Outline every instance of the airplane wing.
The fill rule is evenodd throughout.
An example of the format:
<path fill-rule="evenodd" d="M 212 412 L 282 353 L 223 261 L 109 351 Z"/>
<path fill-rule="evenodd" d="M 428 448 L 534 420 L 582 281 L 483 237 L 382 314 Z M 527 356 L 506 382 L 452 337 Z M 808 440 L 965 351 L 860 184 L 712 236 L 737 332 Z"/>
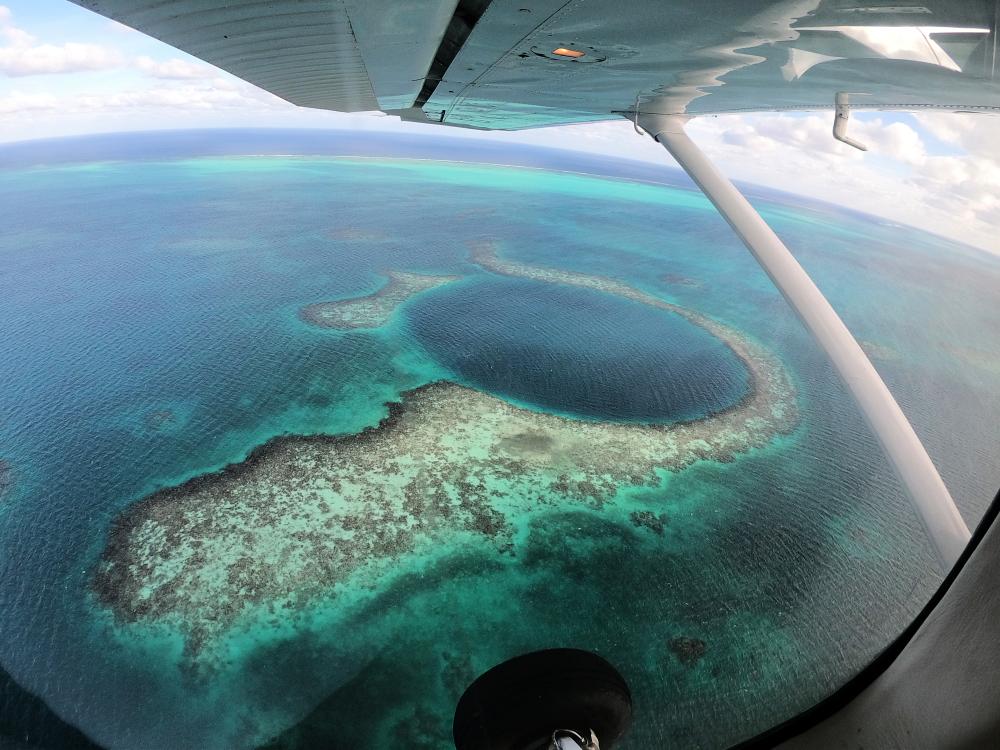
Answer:
<path fill-rule="evenodd" d="M 486 129 L 512 129 L 630 117 L 636 112 L 691 115 L 776 110 L 833 109 L 838 92 L 850 92 L 853 108 L 1000 112 L 1000 55 L 996 38 L 1000 6 L 995 0 L 705 0 L 694 2 L 651 0 L 73 0 L 77 4 L 149 34 L 297 105 L 342 111 L 383 110 L 407 119 Z"/>

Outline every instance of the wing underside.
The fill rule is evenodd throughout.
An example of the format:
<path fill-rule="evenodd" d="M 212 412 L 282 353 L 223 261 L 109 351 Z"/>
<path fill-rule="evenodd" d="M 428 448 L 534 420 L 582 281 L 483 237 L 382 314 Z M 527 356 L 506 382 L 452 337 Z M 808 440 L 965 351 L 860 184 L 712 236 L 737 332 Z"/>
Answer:
<path fill-rule="evenodd" d="M 879 109 L 1000 111 L 1000 61 L 996 44 L 1000 4 L 995 0 L 930 0 L 916 4 L 835 0 L 705 0 L 690 2 L 655 0 L 278 0 L 74 0 L 78 4 L 151 35 L 298 105 L 341 111 L 383 110 L 411 119 L 475 128 L 515 129 L 631 116 L 635 111 L 695 115 L 748 111 L 832 109 L 837 92 L 851 92 L 853 106 Z"/>

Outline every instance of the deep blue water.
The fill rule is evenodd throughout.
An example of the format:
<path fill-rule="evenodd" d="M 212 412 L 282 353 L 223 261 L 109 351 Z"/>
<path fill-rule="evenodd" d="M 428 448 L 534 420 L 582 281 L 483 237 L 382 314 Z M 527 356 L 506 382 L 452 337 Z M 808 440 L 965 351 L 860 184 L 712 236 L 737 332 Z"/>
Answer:
<path fill-rule="evenodd" d="M 724 223 L 673 171 L 551 151 L 465 144 L 449 140 L 281 132 L 109 137 L 0 148 L 0 205 L 6 209 L 0 244 L 0 458 L 10 465 L 13 487 L 0 502 L 0 662 L 11 679 L 0 695 L 25 690 L 103 745 L 118 747 L 230 747 L 264 740 L 247 727 L 264 714 L 282 728 L 303 719 L 333 746 L 387 747 L 399 726 L 431 727 L 416 747 L 442 747 L 453 698 L 437 679 L 444 655 L 481 671 L 506 655 L 544 646 L 573 645 L 597 650 L 619 665 L 633 686 L 638 717 L 631 746 L 718 746 L 745 737 L 806 706 L 846 679 L 902 628 L 938 579 L 921 527 L 825 360 Z M 356 630 L 356 664 L 314 630 L 244 655 L 207 690 L 184 682 L 171 638 L 135 637 L 127 649 L 89 594 L 88 578 L 115 514 L 153 489 L 240 459 L 255 446 L 280 433 L 352 433 L 379 421 L 386 401 L 422 383 L 451 375 L 538 408 L 629 419 L 706 412 L 737 399 L 747 384 L 728 352 L 672 317 L 594 293 L 501 279 L 469 264 L 467 241 L 486 234 L 510 260 L 612 277 L 726 323 L 771 348 L 798 385 L 802 421 L 795 433 L 729 464 L 699 463 L 633 495 L 635 506 L 662 506 L 671 519 L 670 534 L 652 540 L 635 535 L 625 512 L 569 512 L 532 527 L 510 567 L 463 555 L 380 593 Z M 772 195 L 758 204 L 859 337 L 882 352 L 875 363 L 911 418 L 971 525 L 1000 485 L 999 262 L 948 240 L 830 207 Z M 413 299 L 383 330 L 345 333 L 309 328 L 296 315 L 303 304 L 371 293 L 389 268 L 472 277 Z M 0 705 L 4 738 L 40 737 L 45 712 L 23 692 Z M 659 186 L 523 169 L 405 161 L 406 156 L 509 163 L 660 181 Z M 676 636 L 700 637 L 709 645 L 700 667 L 682 666 L 663 646 Z M 182 158 L 201 154 L 330 153 L 383 156 L 380 160 L 301 158 Z M 574 619 L 560 616 L 553 599 L 573 602 Z M 73 734 L 48 725 L 52 742 L 71 742 Z"/>
<path fill-rule="evenodd" d="M 406 310 L 410 326 L 427 351 L 461 381 L 495 394 L 548 411 L 602 420 L 645 422 L 666 422 L 698 419 L 737 404 L 748 392 L 748 374 L 743 364 L 719 339 L 676 314 L 593 291 L 523 280 L 492 279 L 457 285 L 414 301 Z"/>

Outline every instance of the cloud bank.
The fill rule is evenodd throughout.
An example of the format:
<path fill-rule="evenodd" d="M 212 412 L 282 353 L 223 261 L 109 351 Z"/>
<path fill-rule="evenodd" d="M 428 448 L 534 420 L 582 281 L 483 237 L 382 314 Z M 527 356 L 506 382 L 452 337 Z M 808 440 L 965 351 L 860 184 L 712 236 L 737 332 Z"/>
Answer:
<path fill-rule="evenodd" d="M 120 66 L 124 58 L 116 50 L 95 43 L 71 42 L 60 45 L 39 43 L 36 37 L 13 24 L 13 15 L 7 6 L 0 6 L 0 38 L 3 42 L 0 52 L 0 73 L 10 77 L 19 77 L 44 74 L 55 74 L 103 70 Z"/>

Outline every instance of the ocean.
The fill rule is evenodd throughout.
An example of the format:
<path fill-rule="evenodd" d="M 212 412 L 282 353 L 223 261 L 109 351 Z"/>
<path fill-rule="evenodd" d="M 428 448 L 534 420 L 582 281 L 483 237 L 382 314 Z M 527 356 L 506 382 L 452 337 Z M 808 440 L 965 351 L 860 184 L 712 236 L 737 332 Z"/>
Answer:
<path fill-rule="evenodd" d="M 942 578 L 920 522 L 831 367 L 723 220 L 677 169 L 568 152 L 445 138 L 340 132 L 204 131 L 68 139 L 0 147 L 0 385 L 0 737 L 35 747 L 181 748 L 277 747 L 447 748 L 457 698 L 477 674 L 514 655 L 541 648 L 574 647 L 596 651 L 617 666 L 633 690 L 635 721 L 624 747 L 724 747 L 803 710 L 849 678 L 904 628 Z M 748 186 L 750 197 L 840 312 L 909 416 L 971 528 L 1000 485 L 1000 258 L 929 233 L 804 198 Z"/>

